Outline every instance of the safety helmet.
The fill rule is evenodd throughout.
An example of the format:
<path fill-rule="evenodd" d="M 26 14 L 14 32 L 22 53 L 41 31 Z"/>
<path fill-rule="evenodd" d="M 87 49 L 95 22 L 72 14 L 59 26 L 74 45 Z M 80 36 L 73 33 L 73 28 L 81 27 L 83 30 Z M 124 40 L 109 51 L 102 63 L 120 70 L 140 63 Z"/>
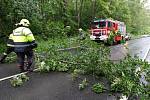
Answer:
<path fill-rule="evenodd" d="M 17 24 L 28 27 L 30 24 L 30 23 L 27 19 L 23 19 L 20 21 L 21 22 Z"/>
<path fill-rule="evenodd" d="M 77 29 L 80 31 L 82 31 L 82 28 Z"/>

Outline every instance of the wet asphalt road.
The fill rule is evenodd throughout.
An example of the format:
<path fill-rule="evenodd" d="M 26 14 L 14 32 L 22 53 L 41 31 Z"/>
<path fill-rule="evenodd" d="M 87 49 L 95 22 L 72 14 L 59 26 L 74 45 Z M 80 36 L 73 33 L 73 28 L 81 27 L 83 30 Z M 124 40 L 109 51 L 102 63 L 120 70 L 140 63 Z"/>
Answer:
<path fill-rule="evenodd" d="M 23 84 L 23 86 L 15 88 L 11 86 L 9 80 L 7 80 L 0 82 L 0 100 L 116 100 L 116 97 L 111 95 L 111 97 L 108 93 L 96 94 L 91 91 L 90 85 L 92 85 L 92 83 L 84 90 L 83 91 L 79 91 L 78 86 L 79 83 L 81 83 L 81 79 L 75 80 L 77 81 L 72 81 L 71 75 L 66 73 L 54 72 L 52 72 L 48 74 L 32 73 L 28 74 L 28 75 L 30 78 L 30 80 Z M 146 52 L 148 48 L 149 46 L 150 48 L 150 42 L 149 44 L 150 37 L 146 37 L 148 38 L 144 38 L 135 40 L 128 41 L 128 45 L 129 51 L 132 56 L 136 54 L 137 55 L 141 58 L 144 57 L 144 52 Z M 19 73 L 19 71 L 15 64 L 0 64 L 0 78 L 1 78 L 15 74 Z M 127 51 L 124 47 L 123 45 L 118 45 L 111 47 L 111 59 L 116 60 L 123 58 Z M 95 81 L 95 79 L 91 78 L 88 77 L 90 81 L 94 83 Z M 103 82 L 107 84 L 107 81 L 102 79 L 97 82 Z M 149 59 L 149 58 L 150 57 L 146 58 Z M 122 54 L 121 56 L 119 55 Z"/>
<path fill-rule="evenodd" d="M 73 81 L 70 74 L 66 73 L 56 72 L 52 72 L 50 73 L 46 73 L 42 74 L 38 73 L 32 73 L 26 74 L 30 77 L 29 81 L 25 82 L 22 86 L 15 88 L 10 85 L 10 81 L 8 80 L 0 82 L 0 100 L 115 100 L 116 97 L 112 95 L 110 96 L 108 93 L 96 94 L 90 90 L 93 83 L 102 82 L 106 82 L 105 84 L 107 84 L 107 82 L 105 79 L 96 80 L 91 77 L 87 77 L 88 81 L 92 81 L 91 82 L 85 90 L 81 91 L 78 88 L 78 84 L 81 83 L 82 79 L 86 78 L 84 77 Z M 6 67 L 2 65 L 1 67 Z M 13 65 L 9 65 L 7 66 L 11 66 Z"/>
<path fill-rule="evenodd" d="M 128 44 L 127 47 L 129 48 L 129 52 L 131 55 L 132 56 L 137 56 L 142 59 L 143 59 L 147 52 L 150 48 L 150 37 L 144 37 L 140 39 L 131 40 L 126 43 Z M 149 52 L 146 59 L 145 60 L 150 62 L 150 52 Z"/>
<path fill-rule="evenodd" d="M 19 72 L 19 70 L 16 66 L 16 64 L 0 64 L 0 79 L 5 77 L 10 76 L 16 74 L 20 73 Z M 1 100 L 1 99 L 0 98 L 0 100 Z"/>

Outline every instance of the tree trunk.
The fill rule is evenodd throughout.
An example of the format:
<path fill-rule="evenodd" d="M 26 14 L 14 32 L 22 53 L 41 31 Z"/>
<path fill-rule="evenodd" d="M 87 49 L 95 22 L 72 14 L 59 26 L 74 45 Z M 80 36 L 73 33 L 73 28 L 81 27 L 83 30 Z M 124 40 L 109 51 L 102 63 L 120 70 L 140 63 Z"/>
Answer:
<path fill-rule="evenodd" d="M 96 8 L 95 10 L 96 6 L 95 8 L 96 4 L 96 0 L 92 0 L 92 8 L 91 6 L 92 10 L 92 15 L 91 19 L 92 21 L 95 17 L 95 12 Z"/>
<path fill-rule="evenodd" d="M 64 23 L 65 28 L 68 24 L 68 20 L 66 14 L 67 16 L 67 9 L 68 1 L 67 0 L 63 0 L 63 13 L 64 11 L 63 15 L 64 21 L 63 19 Z"/>
<path fill-rule="evenodd" d="M 82 27 L 80 26 L 81 24 L 81 17 L 83 5 L 83 0 L 80 0 L 80 6 L 78 12 L 78 18 L 77 16 L 78 20 L 78 28 Z"/>

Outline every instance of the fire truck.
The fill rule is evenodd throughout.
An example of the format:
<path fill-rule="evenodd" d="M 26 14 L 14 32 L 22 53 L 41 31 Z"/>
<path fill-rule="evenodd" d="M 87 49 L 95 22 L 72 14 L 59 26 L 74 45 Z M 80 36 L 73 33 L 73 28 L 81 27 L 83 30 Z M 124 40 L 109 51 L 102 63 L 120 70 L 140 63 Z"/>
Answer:
<path fill-rule="evenodd" d="M 113 36 L 111 41 L 114 43 L 120 43 L 121 40 L 123 40 L 126 34 L 126 24 L 125 26 L 124 22 L 116 21 L 118 20 L 106 19 L 97 19 L 93 21 L 92 22 L 91 24 L 90 35 L 91 33 L 90 38 L 92 40 L 98 40 L 106 42 L 108 42 L 108 41 L 111 35 L 112 36 Z"/>

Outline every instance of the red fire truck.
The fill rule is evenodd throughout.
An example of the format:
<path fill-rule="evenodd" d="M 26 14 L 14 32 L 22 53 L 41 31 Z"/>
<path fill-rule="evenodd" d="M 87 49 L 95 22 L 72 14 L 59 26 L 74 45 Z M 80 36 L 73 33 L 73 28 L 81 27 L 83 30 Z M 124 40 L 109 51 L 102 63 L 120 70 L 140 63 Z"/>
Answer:
<path fill-rule="evenodd" d="M 122 22 L 110 19 L 96 19 L 98 20 L 94 20 L 91 24 L 91 25 L 90 34 L 91 32 L 90 39 L 93 40 L 100 40 L 106 42 L 107 42 L 110 36 L 110 34 L 113 34 L 111 33 L 115 34 L 112 41 L 117 43 L 119 42 L 125 37 L 126 33 L 126 24 L 125 26 L 124 22 Z"/>

